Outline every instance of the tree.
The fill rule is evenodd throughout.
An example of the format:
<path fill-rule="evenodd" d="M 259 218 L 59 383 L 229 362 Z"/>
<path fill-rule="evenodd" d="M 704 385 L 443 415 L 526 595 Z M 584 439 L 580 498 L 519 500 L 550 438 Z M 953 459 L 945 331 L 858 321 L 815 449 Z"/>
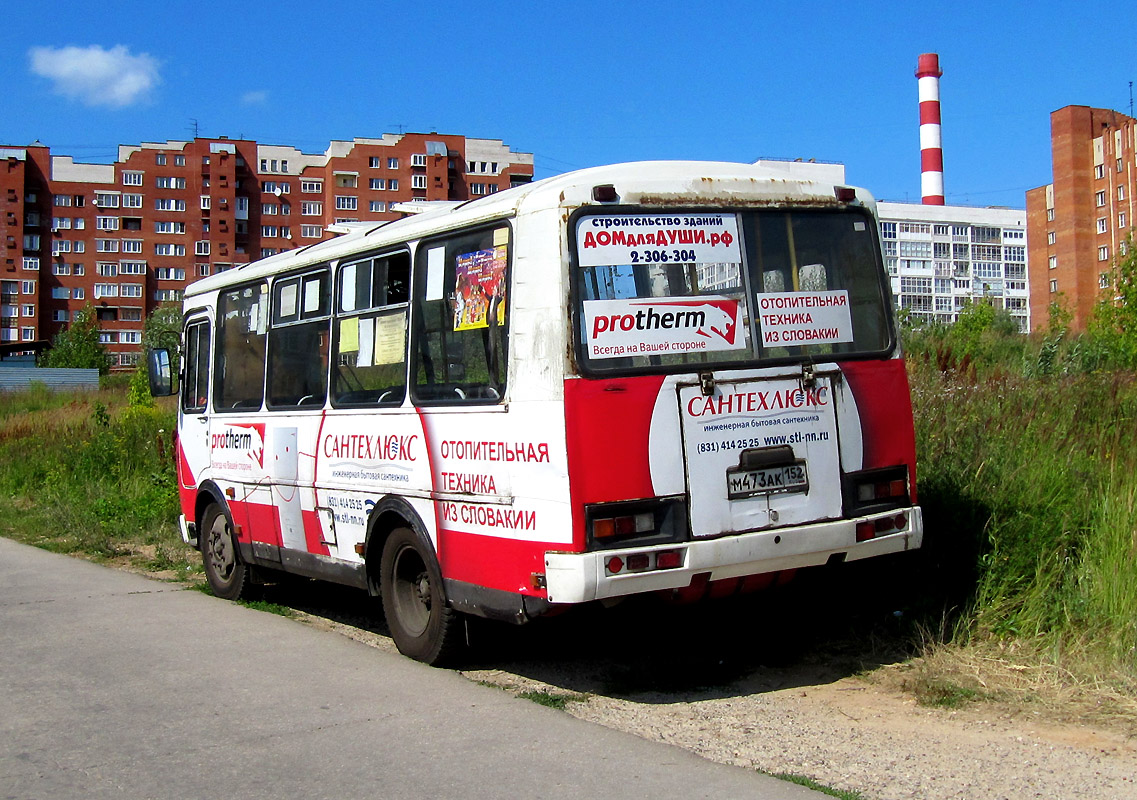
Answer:
<path fill-rule="evenodd" d="M 176 375 L 178 371 L 178 350 L 183 320 L 180 304 L 160 305 L 146 319 L 142 336 L 142 344 L 144 352 L 154 349 L 164 348 L 170 351 L 171 368 Z"/>
<path fill-rule="evenodd" d="M 1091 333 L 1103 343 L 1120 366 L 1137 368 L 1137 251 L 1131 236 L 1123 246 L 1123 255 L 1115 261 L 1109 275 L 1109 285 L 1103 291 L 1094 309 L 1089 326 Z"/>
<path fill-rule="evenodd" d="M 88 305 L 79 312 L 69 326 L 54 337 L 52 347 L 41 357 L 41 366 L 56 368 L 96 368 L 102 376 L 109 371 L 110 361 L 104 346 L 100 343 L 98 323 L 94 309 Z"/>

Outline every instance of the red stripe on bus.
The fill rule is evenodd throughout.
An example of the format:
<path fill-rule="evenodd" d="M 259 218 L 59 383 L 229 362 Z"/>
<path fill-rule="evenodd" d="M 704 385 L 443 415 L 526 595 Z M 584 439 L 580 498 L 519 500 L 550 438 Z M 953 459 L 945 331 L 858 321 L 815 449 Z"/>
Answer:
<path fill-rule="evenodd" d="M 855 400 L 861 423 L 863 447 L 863 469 L 869 469 L 907 463 L 912 491 L 912 503 L 916 503 L 916 474 L 915 441 L 910 391 L 904 361 L 898 358 L 881 361 L 868 360 L 842 363 L 840 367 Z"/>
<path fill-rule="evenodd" d="M 447 578 L 503 591 L 545 597 L 545 591 L 532 587 L 532 575 L 545 573 L 544 556 L 547 550 L 566 550 L 565 545 L 517 540 L 445 529 L 439 529 L 439 557 L 442 573 Z"/>
<path fill-rule="evenodd" d="M 652 497 L 656 495 L 651 480 L 649 458 L 649 438 L 652 414 L 663 380 L 662 376 L 596 380 L 584 379 L 567 379 L 564 386 L 568 466 L 573 517 L 574 541 L 581 550 L 584 546 L 583 504 Z M 676 458 L 682 458 L 681 444 L 676 442 Z"/>

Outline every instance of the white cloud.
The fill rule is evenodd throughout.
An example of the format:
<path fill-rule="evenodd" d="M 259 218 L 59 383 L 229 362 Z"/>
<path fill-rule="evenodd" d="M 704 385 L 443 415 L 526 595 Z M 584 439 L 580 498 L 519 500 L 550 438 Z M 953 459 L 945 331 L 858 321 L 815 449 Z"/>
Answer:
<path fill-rule="evenodd" d="M 148 54 L 131 55 L 126 46 L 118 45 L 108 50 L 96 45 L 84 48 L 72 46 L 59 48 L 34 47 L 29 50 L 30 69 L 33 73 L 53 81 L 55 93 L 80 101 L 89 106 L 125 107 L 139 101 L 160 82 L 158 61 Z"/>
<path fill-rule="evenodd" d="M 241 104 L 248 106 L 255 106 L 266 105 L 268 98 L 268 92 L 264 90 L 256 90 L 244 93 L 241 97 Z"/>

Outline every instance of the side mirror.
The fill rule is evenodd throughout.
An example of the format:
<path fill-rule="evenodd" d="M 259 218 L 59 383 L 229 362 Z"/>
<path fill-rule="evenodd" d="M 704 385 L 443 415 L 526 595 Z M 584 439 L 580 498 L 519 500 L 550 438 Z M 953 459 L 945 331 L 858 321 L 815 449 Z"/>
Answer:
<path fill-rule="evenodd" d="M 151 395 L 156 397 L 173 395 L 175 393 L 169 352 L 166 348 L 148 350 L 147 354 L 149 387 Z"/>

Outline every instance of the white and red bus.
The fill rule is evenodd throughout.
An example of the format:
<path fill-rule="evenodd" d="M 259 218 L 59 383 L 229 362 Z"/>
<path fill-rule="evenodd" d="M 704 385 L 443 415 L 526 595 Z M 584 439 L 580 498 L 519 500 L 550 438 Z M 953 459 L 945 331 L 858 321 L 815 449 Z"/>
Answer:
<path fill-rule="evenodd" d="M 566 605 L 662 590 L 688 597 L 750 589 L 799 568 L 915 549 L 922 543 L 922 517 L 916 504 L 913 417 L 872 199 L 863 189 L 797 180 L 751 164 L 660 162 L 589 168 L 393 222 L 354 226 L 344 235 L 199 280 L 185 294 L 177 454 L 183 538 L 201 550 L 209 584 L 223 598 L 244 595 L 258 570 L 275 570 L 350 584 L 379 595 L 398 649 L 432 664 L 453 650 L 463 613 L 522 622 Z"/>

